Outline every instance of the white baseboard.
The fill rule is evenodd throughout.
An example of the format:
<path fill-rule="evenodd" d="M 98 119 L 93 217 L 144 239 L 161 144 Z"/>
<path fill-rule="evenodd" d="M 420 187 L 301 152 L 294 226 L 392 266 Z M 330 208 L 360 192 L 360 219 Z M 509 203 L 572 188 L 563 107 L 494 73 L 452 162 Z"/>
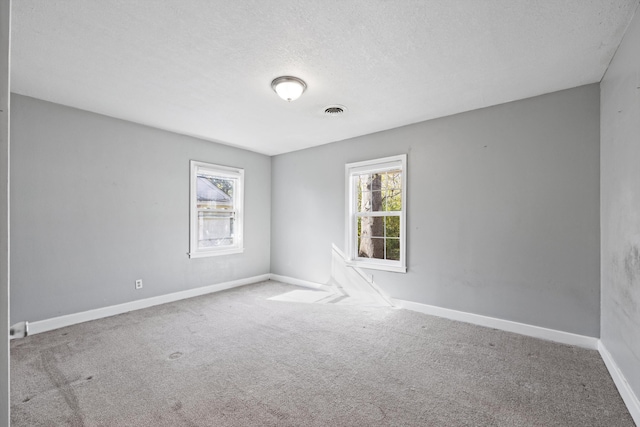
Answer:
<path fill-rule="evenodd" d="M 630 386 L 628 382 L 602 341 L 598 341 L 598 350 L 616 386 L 634 421 L 640 427 L 640 401 Z"/>
<path fill-rule="evenodd" d="M 269 280 L 270 274 L 264 274 L 258 276 L 226 282 L 154 297 L 133 301 L 117 305 L 105 307 L 34 322 L 29 322 L 29 334 L 32 335 L 76 324 L 99 319 L 154 306 L 225 290 L 245 285 L 259 282 Z"/>
<path fill-rule="evenodd" d="M 326 291 L 332 291 L 331 287 L 326 285 L 304 280 L 275 274 L 270 274 L 270 279 L 276 281 L 288 284 L 314 289 Z"/>
<path fill-rule="evenodd" d="M 402 300 L 395 300 L 400 307 L 411 310 L 431 315 L 497 329 L 505 331 L 556 342 L 564 344 L 573 345 L 594 350 L 598 348 L 598 338 L 580 335 L 516 322 L 448 309 L 430 305 Z"/>
<path fill-rule="evenodd" d="M 392 299 L 397 307 L 449 319 L 497 329 L 565 344 L 598 350 L 620 394 L 636 424 L 640 427 L 640 401 L 633 391 L 611 355 L 601 341 L 597 338 L 591 337 L 495 318 L 419 303 L 404 300 Z M 329 286 L 313 282 L 275 274 L 265 274 L 257 276 L 144 299 L 116 305 L 29 323 L 29 335 L 41 333 L 76 324 L 99 319 L 154 306 L 221 291 L 272 279 L 280 282 L 325 291 L 330 290 Z"/>

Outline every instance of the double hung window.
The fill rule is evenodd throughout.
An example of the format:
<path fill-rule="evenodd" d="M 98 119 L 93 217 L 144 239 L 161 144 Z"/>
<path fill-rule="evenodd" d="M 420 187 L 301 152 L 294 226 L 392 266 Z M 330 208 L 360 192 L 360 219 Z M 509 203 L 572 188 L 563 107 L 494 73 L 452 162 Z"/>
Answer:
<path fill-rule="evenodd" d="M 244 169 L 222 166 L 201 162 L 191 161 L 190 204 L 190 250 L 189 254 L 191 258 L 238 253 L 243 251 L 243 201 Z"/>
<path fill-rule="evenodd" d="M 347 244 L 348 262 L 355 266 L 399 272 L 406 272 L 406 155 L 401 155 L 380 159 L 346 164 L 347 198 Z"/>

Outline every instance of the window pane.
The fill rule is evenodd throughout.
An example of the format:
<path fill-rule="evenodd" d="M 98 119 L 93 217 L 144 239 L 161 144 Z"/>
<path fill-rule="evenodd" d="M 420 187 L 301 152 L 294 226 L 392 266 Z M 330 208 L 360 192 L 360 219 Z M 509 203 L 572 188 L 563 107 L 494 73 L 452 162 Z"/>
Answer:
<path fill-rule="evenodd" d="M 384 195 L 382 191 L 372 191 L 371 194 L 371 203 L 370 201 L 371 207 L 370 211 L 377 212 L 382 211 L 384 210 L 383 203 Z"/>
<path fill-rule="evenodd" d="M 371 211 L 371 192 L 369 191 L 362 192 L 359 187 L 358 190 L 358 212 L 364 212 Z"/>
<path fill-rule="evenodd" d="M 384 211 L 402 211 L 402 194 L 400 190 L 389 190 L 384 195 Z"/>
<path fill-rule="evenodd" d="M 389 237 L 400 238 L 400 216 L 389 216 L 385 218 L 385 237 Z"/>
<path fill-rule="evenodd" d="M 235 220 L 233 212 L 228 213 L 218 213 L 217 212 L 198 212 L 198 248 L 209 248 L 213 247 L 233 245 L 234 241 L 234 222 Z"/>
<path fill-rule="evenodd" d="M 363 194 L 367 192 L 366 185 L 362 184 L 367 180 L 368 175 L 357 175 L 355 178 L 355 185 L 357 197 L 357 211 L 362 212 L 366 211 L 364 204 L 363 197 L 366 201 L 370 199 L 370 196 L 363 196 Z"/>
<path fill-rule="evenodd" d="M 382 204 L 385 211 L 402 211 L 402 202 L 401 198 L 402 188 L 401 171 L 397 170 L 389 171 L 382 174 L 382 195 L 383 199 Z"/>
<path fill-rule="evenodd" d="M 382 179 L 382 190 L 396 190 L 401 189 L 401 170 L 391 170 L 393 171 L 388 171 L 383 174 Z"/>
<path fill-rule="evenodd" d="M 228 178 L 215 177 L 199 174 L 196 181 L 197 199 L 197 207 L 200 209 L 233 209 L 233 199 L 235 180 Z"/>
<path fill-rule="evenodd" d="M 381 190 L 382 174 L 365 174 L 363 175 L 358 175 L 357 181 L 358 207 L 359 212 L 383 211 L 383 194 Z"/>
<path fill-rule="evenodd" d="M 386 239 L 386 259 L 391 260 L 400 260 L 400 240 L 395 238 Z"/>
<path fill-rule="evenodd" d="M 366 190 L 371 191 L 380 191 L 382 188 L 382 173 L 374 173 L 372 174 L 363 174 L 357 175 L 358 183 L 359 187 L 364 191 Z"/>
<path fill-rule="evenodd" d="M 359 236 L 366 237 L 384 237 L 384 217 L 358 217 L 358 228 Z"/>
<path fill-rule="evenodd" d="M 358 256 L 360 257 L 369 258 L 384 259 L 384 238 L 372 238 L 362 237 L 358 239 Z"/>

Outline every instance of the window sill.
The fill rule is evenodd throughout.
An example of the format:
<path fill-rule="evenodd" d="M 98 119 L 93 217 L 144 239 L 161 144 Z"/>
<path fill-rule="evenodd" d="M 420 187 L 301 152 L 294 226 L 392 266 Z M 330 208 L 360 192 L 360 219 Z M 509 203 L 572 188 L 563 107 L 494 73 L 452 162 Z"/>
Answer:
<path fill-rule="evenodd" d="M 232 249 L 227 249 L 211 251 L 202 251 L 198 252 L 188 253 L 189 258 L 201 258 L 219 256 L 232 254 L 243 253 L 245 248 L 230 248 Z"/>
<path fill-rule="evenodd" d="M 376 263 L 367 262 L 363 261 L 355 261 L 347 261 L 347 265 L 351 267 L 361 268 L 366 269 L 370 269 L 386 271 L 390 272 L 405 273 L 407 272 L 407 267 L 398 265 L 388 265 Z"/>

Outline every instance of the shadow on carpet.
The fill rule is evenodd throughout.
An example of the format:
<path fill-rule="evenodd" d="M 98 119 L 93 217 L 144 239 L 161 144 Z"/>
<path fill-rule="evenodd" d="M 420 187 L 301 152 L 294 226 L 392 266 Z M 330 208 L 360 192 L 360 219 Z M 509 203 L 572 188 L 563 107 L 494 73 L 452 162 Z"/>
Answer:
<path fill-rule="evenodd" d="M 598 352 L 392 308 L 275 301 L 271 298 L 300 288 L 269 281 L 68 327 L 11 342 L 11 418 L 13 426 L 458 426 L 634 426 Z"/>

